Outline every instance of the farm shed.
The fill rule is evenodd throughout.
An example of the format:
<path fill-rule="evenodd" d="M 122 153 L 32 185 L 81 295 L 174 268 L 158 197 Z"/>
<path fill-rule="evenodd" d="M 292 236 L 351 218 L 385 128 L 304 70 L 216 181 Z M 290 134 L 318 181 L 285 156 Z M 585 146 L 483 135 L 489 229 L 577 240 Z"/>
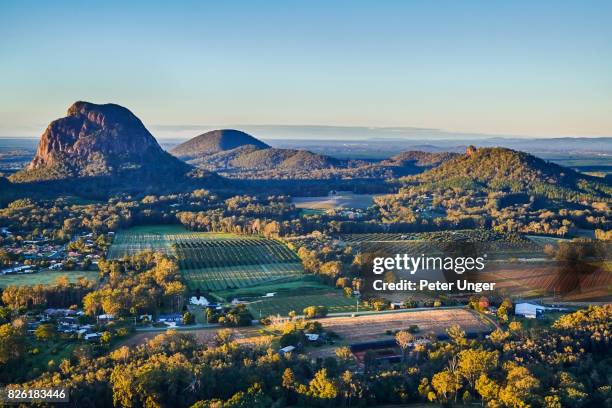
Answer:
<path fill-rule="evenodd" d="M 279 350 L 279 354 L 283 355 L 290 352 L 294 351 L 297 348 L 294 346 L 290 346 L 292 345 L 284 347 Z"/>
<path fill-rule="evenodd" d="M 515 306 L 515 315 L 533 319 L 541 317 L 547 307 L 543 306 L 530 303 L 517 303 Z"/>

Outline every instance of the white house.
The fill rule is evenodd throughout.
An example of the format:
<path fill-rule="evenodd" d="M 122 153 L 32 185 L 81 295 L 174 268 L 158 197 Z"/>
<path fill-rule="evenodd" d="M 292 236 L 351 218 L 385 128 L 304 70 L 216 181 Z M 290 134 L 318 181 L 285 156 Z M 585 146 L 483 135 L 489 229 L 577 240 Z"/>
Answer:
<path fill-rule="evenodd" d="M 279 354 L 283 355 L 290 352 L 294 351 L 297 348 L 294 346 L 290 345 L 285 347 L 279 350 Z"/>
<path fill-rule="evenodd" d="M 17 266 L 15 267 L 2 270 L 1 274 L 14 274 L 14 273 L 18 274 L 31 273 L 33 268 L 33 266 L 29 265 L 25 265 L 21 266 Z"/>
<path fill-rule="evenodd" d="M 97 316 L 99 322 L 108 322 L 114 320 L 114 315 L 112 314 L 102 314 Z"/>
<path fill-rule="evenodd" d="M 205 297 L 201 296 L 197 297 L 196 296 L 192 296 L 190 299 L 190 304 L 204 306 L 208 306 L 209 302 L 208 301 Z"/>
<path fill-rule="evenodd" d="M 84 340 L 88 341 L 92 341 L 97 340 L 101 337 L 101 333 L 88 333 L 90 334 L 85 334 L 84 339 Z"/>

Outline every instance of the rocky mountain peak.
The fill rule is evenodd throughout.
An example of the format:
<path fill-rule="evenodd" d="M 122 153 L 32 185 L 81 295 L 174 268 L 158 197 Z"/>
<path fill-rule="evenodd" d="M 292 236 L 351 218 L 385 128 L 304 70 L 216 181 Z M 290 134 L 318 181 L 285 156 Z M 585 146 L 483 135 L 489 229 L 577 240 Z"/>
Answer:
<path fill-rule="evenodd" d="M 139 119 L 127 108 L 114 104 L 96 104 L 79 100 L 68 108 L 67 116 L 53 121 L 48 126 L 41 137 L 35 157 L 25 170 L 17 174 L 15 178 L 29 180 L 56 178 L 109 175 L 125 169 L 163 168 L 181 171 L 186 171 L 189 167 L 164 151 Z"/>

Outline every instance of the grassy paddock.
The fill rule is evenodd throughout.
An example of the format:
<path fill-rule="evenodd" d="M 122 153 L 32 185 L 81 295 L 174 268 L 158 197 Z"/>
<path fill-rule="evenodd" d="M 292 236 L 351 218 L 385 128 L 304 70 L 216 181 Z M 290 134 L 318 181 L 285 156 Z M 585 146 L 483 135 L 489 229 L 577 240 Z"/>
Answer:
<path fill-rule="evenodd" d="M 47 271 L 49 270 L 31 274 L 24 274 L 6 275 L 0 276 L 0 287 L 2 288 L 13 285 L 24 285 L 47 284 L 52 284 L 58 277 L 67 276 L 71 282 L 76 282 L 79 277 L 84 277 L 91 281 L 96 281 L 98 277 L 97 271 Z"/>
<path fill-rule="evenodd" d="M 250 303 L 248 307 L 254 317 L 258 318 L 273 315 L 277 315 L 286 316 L 290 311 L 294 311 L 298 314 L 302 314 L 303 310 L 309 306 L 323 306 L 327 308 L 329 313 L 352 312 L 356 311 L 356 299 L 343 296 L 339 291 L 331 290 L 322 290 L 300 295 L 297 293 L 293 296 L 277 296 Z M 367 310 L 360 305 L 359 310 Z"/>
<path fill-rule="evenodd" d="M 247 306 L 255 318 L 273 315 L 286 316 L 291 310 L 300 315 L 307 306 L 323 306 L 327 308 L 329 313 L 355 312 L 357 298 L 346 298 L 339 289 L 334 289 L 321 283 L 314 276 L 306 276 L 300 279 L 276 284 L 263 285 L 250 288 L 222 291 L 216 293 L 229 301 L 235 298 L 243 299 L 249 302 Z M 273 297 L 261 298 L 267 293 L 276 293 Z M 360 311 L 369 309 L 359 305 Z"/>
<path fill-rule="evenodd" d="M 330 290 L 330 287 L 321 282 L 315 275 L 303 275 L 299 278 L 286 281 L 259 285 L 252 287 L 244 288 L 230 289 L 214 292 L 218 295 L 226 299 L 231 300 L 236 297 L 241 298 L 247 298 L 260 297 L 268 293 L 275 292 L 279 294 L 285 293 L 288 296 L 295 295 L 296 291 L 309 292 L 313 290 Z"/>
<path fill-rule="evenodd" d="M 537 319 L 533 319 L 521 318 L 518 317 L 514 319 L 522 324 L 523 329 L 540 328 L 549 328 L 559 317 L 571 312 L 544 312 L 541 318 Z"/>

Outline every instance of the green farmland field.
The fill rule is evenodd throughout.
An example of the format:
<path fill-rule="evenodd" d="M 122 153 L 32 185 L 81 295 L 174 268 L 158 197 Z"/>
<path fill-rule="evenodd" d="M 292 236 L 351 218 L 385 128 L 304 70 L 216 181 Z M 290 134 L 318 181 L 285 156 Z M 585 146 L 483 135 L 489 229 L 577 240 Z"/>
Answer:
<path fill-rule="evenodd" d="M 18 274 L 4 275 L 0 276 L 0 288 L 13 285 L 25 285 L 48 284 L 52 284 L 58 277 L 67 276 L 71 282 L 76 282 L 79 277 L 84 277 L 91 281 L 96 281 L 98 277 L 97 271 L 52 271 L 46 270 L 40 272 L 29 274 Z"/>
<path fill-rule="evenodd" d="M 301 263 L 297 255 L 281 242 L 259 236 L 216 233 L 193 232 L 174 226 L 147 226 L 119 232 L 116 236 L 108 254 L 110 260 L 133 254 L 148 249 L 161 252 L 176 257 L 181 271 L 191 289 L 197 288 L 210 291 L 216 291 L 229 288 L 240 288 L 299 277 L 303 272 Z"/>
<path fill-rule="evenodd" d="M 247 306 L 253 316 L 257 318 L 274 315 L 286 316 L 291 311 L 295 311 L 299 316 L 307 306 L 325 306 L 329 313 L 352 312 L 356 311 L 356 298 L 346 298 L 339 290 L 327 289 L 328 290 L 315 291 L 304 294 L 297 293 L 292 296 L 276 296 L 251 302 Z M 366 310 L 360 305 L 358 310 Z"/>
<path fill-rule="evenodd" d="M 341 290 L 332 288 L 319 280 L 315 275 L 304 275 L 289 281 L 264 284 L 252 287 L 231 289 L 215 292 L 219 296 L 228 301 L 237 298 L 244 301 L 254 317 L 259 318 L 261 313 L 262 317 L 276 315 L 286 316 L 290 311 L 294 311 L 298 314 L 302 314 L 304 308 L 311 306 L 325 306 L 329 313 L 352 312 L 356 310 L 356 298 L 348 298 L 343 295 Z M 273 297 L 263 297 L 268 293 L 275 293 Z M 360 304 L 359 310 L 369 310 Z"/>

